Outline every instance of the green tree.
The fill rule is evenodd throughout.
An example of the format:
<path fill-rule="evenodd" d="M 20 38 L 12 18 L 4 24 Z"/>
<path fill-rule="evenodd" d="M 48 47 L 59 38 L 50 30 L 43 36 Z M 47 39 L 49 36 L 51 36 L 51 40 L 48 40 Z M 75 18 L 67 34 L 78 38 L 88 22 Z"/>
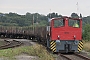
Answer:
<path fill-rule="evenodd" d="M 83 32 L 83 39 L 86 40 L 90 40 L 90 24 L 86 24 L 84 27 Z"/>
<path fill-rule="evenodd" d="M 72 13 L 71 16 L 73 18 L 79 18 L 78 14 L 76 13 Z"/>
<path fill-rule="evenodd" d="M 62 17 L 62 15 L 58 15 L 58 13 L 52 12 L 54 13 L 50 13 L 46 16 L 49 18 L 61 17 Z"/>

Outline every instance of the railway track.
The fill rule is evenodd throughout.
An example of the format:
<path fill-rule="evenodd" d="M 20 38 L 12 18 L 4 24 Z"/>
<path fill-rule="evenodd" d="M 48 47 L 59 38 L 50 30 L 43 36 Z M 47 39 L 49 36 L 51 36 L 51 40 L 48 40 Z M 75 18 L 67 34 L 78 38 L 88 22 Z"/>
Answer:
<path fill-rule="evenodd" d="M 57 60 L 90 60 L 90 58 L 77 53 L 71 54 L 60 54 L 59 52 Z"/>
<path fill-rule="evenodd" d="M 22 45 L 22 42 L 14 40 L 13 41 L 3 40 L 7 43 L 5 44 L 0 46 L 0 49 L 5 49 L 12 48 Z"/>

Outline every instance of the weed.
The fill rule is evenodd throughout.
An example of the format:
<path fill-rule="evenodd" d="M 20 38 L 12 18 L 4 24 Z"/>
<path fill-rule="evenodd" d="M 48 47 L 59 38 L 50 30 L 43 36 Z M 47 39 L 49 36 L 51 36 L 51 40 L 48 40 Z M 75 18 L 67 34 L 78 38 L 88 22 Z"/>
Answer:
<path fill-rule="evenodd" d="M 17 55 L 19 55 L 23 53 L 27 54 L 31 56 L 37 56 L 41 59 L 39 60 L 54 60 L 53 56 L 46 50 L 44 46 L 37 44 L 38 45 L 30 46 L 23 46 L 16 48 L 13 49 L 11 48 L 3 50 L 0 50 L 0 57 L 7 57 L 11 59 L 15 59 L 13 57 Z"/>

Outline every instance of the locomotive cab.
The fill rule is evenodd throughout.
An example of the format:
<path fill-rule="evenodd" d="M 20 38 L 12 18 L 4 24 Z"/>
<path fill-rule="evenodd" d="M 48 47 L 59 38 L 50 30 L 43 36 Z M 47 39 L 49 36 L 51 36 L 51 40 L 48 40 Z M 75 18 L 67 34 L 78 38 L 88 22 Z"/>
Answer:
<path fill-rule="evenodd" d="M 49 45 L 50 49 L 54 52 L 67 52 L 65 53 L 70 52 L 80 52 L 81 51 L 83 47 L 82 36 L 82 20 L 80 19 L 68 17 L 64 17 L 60 18 L 54 18 L 51 20 L 50 35 L 50 40 L 49 38 L 50 44 Z"/>

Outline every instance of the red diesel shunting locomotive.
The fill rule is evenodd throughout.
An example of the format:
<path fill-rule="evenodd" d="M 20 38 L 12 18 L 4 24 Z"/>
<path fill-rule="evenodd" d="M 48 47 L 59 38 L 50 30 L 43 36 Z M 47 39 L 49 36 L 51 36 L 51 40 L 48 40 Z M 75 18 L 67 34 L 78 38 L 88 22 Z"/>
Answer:
<path fill-rule="evenodd" d="M 43 43 L 41 42 L 47 43 L 47 47 L 49 48 L 54 52 L 79 52 L 81 51 L 83 47 L 82 36 L 82 19 L 78 18 L 65 17 L 62 17 L 58 18 L 52 18 L 50 22 L 50 27 L 49 25 L 46 30 L 46 26 L 42 27 L 44 26 L 40 27 L 42 26 L 31 27 L 23 28 L 19 27 L 21 28 L 13 27 L 6 27 L 0 26 L 0 37 L 16 38 L 23 38 L 34 39 L 38 39 L 36 40 L 40 42 Z"/>
<path fill-rule="evenodd" d="M 82 19 L 80 18 L 76 18 L 66 17 L 63 17 L 59 18 L 52 18 L 50 23 L 50 27 L 48 27 L 47 31 L 48 29 L 49 33 L 47 36 L 47 47 L 49 48 L 54 52 L 67 52 L 65 53 L 70 52 L 80 52 L 81 51 L 83 47 L 82 36 Z"/>

